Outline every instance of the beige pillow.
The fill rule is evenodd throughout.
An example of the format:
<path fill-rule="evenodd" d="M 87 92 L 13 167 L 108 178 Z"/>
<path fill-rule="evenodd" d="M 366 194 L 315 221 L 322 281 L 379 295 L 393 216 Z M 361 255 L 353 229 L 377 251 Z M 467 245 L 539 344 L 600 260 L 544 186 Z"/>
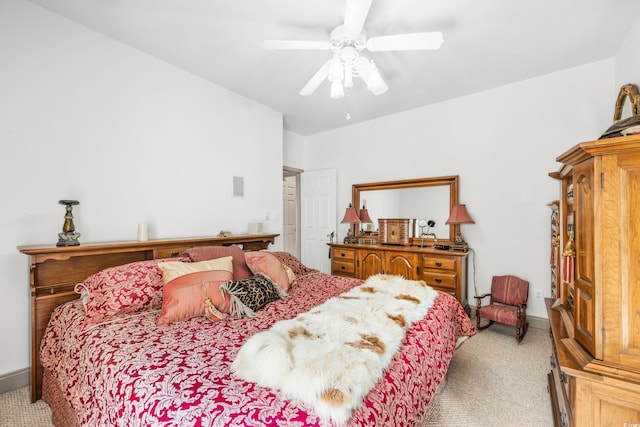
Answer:
<path fill-rule="evenodd" d="M 214 270 L 225 270 L 233 273 L 232 256 L 203 261 L 186 263 L 178 261 L 170 261 L 159 263 L 158 265 L 163 272 L 163 279 L 165 284 L 181 276 L 191 273 Z"/>
<path fill-rule="evenodd" d="M 157 321 L 159 325 L 185 320 L 206 314 L 206 303 L 212 304 L 219 313 L 228 313 L 230 308 L 230 296 L 221 294 L 220 287 L 223 283 L 233 280 L 232 256 L 222 258 L 192 263 L 187 263 L 170 261 L 158 264 L 163 273 L 164 282 L 162 311 Z M 215 319 L 208 315 L 210 320 L 221 320 L 220 316 L 216 314 Z"/>

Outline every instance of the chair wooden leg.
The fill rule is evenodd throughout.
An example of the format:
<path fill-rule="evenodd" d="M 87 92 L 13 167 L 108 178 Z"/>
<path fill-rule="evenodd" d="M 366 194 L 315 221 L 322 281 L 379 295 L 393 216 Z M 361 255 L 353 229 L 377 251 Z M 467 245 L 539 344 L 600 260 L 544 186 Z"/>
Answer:
<path fill-rule="evenodd" d="M 516 321 L 516 339 L 519 344 L 525 335 L 528 329 L 528 323 L 525 319 L 524 322 L 521 318 L 520 312 L 519 311 L 518 316 L 518 317 Z"/>
<path fill-rule="evenodd" d="M 487 328 L 493 324 L 495 322 L 491 320 L 489 320 L 488 323 L 483 326 L 481 326 L 480 321 L 480 317 L 477 316 L 477 313 L 476 316 L 476 329 L 478 330 L 482 330 Z"/>

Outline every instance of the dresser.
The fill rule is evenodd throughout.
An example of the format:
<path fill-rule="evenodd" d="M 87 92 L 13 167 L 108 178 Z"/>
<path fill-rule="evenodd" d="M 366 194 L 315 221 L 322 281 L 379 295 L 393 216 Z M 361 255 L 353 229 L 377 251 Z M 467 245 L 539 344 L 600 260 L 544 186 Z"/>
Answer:
<path fill-rule="evenodd" d="M 580 143 L 557 158 L 562 165 L 561 170 L 549 174 L 560 181 L 560 200 L 559 204 L 561 272 L 558 278 L 557 299 L 547 301 L 553 347 L 549 387 L 556 426 L 582 427 L 640 425 L 640 135 Z"/>
<path fill-rule="evenodd" d="M 30 257 L 29 283 L 31 294 L 31 397 L 33 403 L 41 397 L 42 373 L 42 366 L 39 359 L 40 344 L 52 312 L 58 305 L 79 297 L 74 291 L 74 286 L 88 277 L 106 268 L 137 261 L 177 257 L 181 256 L 187 249 L 198 246 L 225 245 L 237 244 L 246 251 L 266 249 L 279 234 L 262 234 L 260 235 L 241 235 L 226 237 L 215 237 L 157 240 L 141 242 L 113 242 L 61 247 L 45 245 L 19 246 L 18 250 Z"/>
<path fill-rule="evenodd" d="M 365 279 L 373 275 L 381 273 L 385 274 L 400 275 L 411 280 L 423 280 L 429 285 L 436 289 L 452 294 L 463 306 L 469 314 L 469 309 L 467 297 L 467 263 L 468 253 L 454 250 L 439 250 L 428 247 L 360 244 L 330 244 L 331 250 L 331 272 L 335 275 Z"/>

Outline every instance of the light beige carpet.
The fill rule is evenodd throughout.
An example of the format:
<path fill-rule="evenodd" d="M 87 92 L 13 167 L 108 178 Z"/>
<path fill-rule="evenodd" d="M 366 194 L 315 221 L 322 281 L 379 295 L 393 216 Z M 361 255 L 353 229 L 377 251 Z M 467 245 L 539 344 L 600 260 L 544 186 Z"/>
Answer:
<path fill-rule="evenodd" d="M 446 378 L 446 384 L 429 406 L 429 420 L 425 426 L 459 427 L 463 426 L 476 427 L 510 426 L 531 427 L 548 427 L 553 425 L 546 379 L 546 375 L 549 370 L 549 359 L 551 348 L 548 331 L 531 328 L 520 344 L 516 343 L 514 329 L 497 324 L 481 332 L 466 342 L 456 351 Z M 52 427 L 49 406 L 41 401 L 31 404 L 27 387 L 0 395 L 0 427 Z"/>
<path fill-rule="evenodd" d="M 546 374 L 550 371 L 549 357 L 551 353 L 551 343 L 548 330 L 530 328 L 520 344 L 516 344 L 514 328 L 499 324 L 495 324 L 489 328 L 481 331 L 458 348 L 451 362 L 446 378 L 446 384 L 429 406 L 427 426 L 457 426 L 480 427 L 506 426 L 547 427 L 553 426 Z"/>

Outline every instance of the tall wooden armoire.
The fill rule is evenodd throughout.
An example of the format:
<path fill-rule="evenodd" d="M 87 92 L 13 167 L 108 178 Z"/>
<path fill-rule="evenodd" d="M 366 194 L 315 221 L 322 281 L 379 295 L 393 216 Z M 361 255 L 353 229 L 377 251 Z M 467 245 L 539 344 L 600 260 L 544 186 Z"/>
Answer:
<path fill-rule="evenodd" d="M 557 300 L 546 300 L 554 344 L 549 382 L 556 425 L 574 427 L 640 425 L 640 135 L 580 143 L 557 158 L 563 165 L 559 171 L 549 174 L 561 182 L 560 207 L 560 272 Z"/>

